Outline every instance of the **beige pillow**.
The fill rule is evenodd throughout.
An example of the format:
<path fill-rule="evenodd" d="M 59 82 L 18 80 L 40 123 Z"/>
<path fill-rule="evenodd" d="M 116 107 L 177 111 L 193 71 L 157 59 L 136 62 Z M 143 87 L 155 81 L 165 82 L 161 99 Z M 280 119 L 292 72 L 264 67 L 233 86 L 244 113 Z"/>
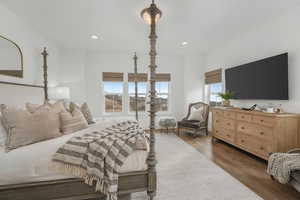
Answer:
<path fill-rule="evenodd" d="M 32 113 L 36 112 L 38 109 L 43 108 L 51 109 L 53 112 L 58 113 L 65 111 L 66 111 L 64 104 L 64 102 L 62 101 L 57 101 L 56 103 L 52 104 L 48 103 L 41 105 L 36 104 L 26 103 L 26 107 L 29 112 Z"/>
<path fill-rule="evenodd" d="M 95 123 L 91 112 L 87 103 L 83 103 L 81 106 L 81 107 L 77 104 L 73 102 L 71 102 L 69 107 L 71 108 L 69 108 L 71 113 L 72 111 L 73 113 L 74 109 L 77 109 L 81 111 L 85 118 L 88 124 L 92 124 Z"/>
<path fill-rule="evenodd" d="M 190 116 L 189 116 L 188 120 L 197 120 L 201 122 L 204 121 L 203 116 L 203 107 L 200 107 L 199 109 L 192 107 Z"/>
<path fill-rule="evenodd" d="M 4 126 L 8 130 L 5 145 L 6 152 L 16 148 L 30 144 L 49 139 L 61 136 L 59 128 L 59 118 L 58 114 L 48 109 L 44 108 L 39 109 L 39 110 L 32 114 L 26 110 L 3 106 L 1 106 L 2 119 Z"/>
<path fill-rule="evenodd" d="M 61 127 L 64 134 L 68 134 L 84 129 L 88 127 L 88 124 L 81 111 L 76 108 L 71 112 L 72 113 L 65 111 L 67 112 L 61 112 L 60 115 Z"/>

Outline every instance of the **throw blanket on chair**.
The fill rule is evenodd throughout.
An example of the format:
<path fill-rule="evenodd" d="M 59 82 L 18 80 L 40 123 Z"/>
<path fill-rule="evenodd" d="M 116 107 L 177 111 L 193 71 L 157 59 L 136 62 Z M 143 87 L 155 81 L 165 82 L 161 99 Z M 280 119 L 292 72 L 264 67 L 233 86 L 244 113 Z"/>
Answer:
<path fill-rule="evenodd" d="M 127 121 L 113 125 L 109 128 L 104 129 L 100 131 L 94 132 L 77 137 L 73 137 L 60 148 L 58 150 L 53 157 L 50 168 L 51 168 L 57 171 L 73 175 L 84 179 L 86 184 L 92 186 L 95 184 L 95 190 L 101 192 L 107 196 L 109 200 L 117 200 L 118 182 L 118 170 L 123 164 L 126 158 L 132 153 L 136 146 L 137 141 L 144 137 L 144 131 L 138 124 L 136 121 Z"/>
<path fill-rule="evenodd" d="M 271 175 L 282 184 L 285 184 L 289 182 L 291 177 L 291 173 L 296 170 L 300 170 L 300 154 L 296 153 L 273 153 L 269 158 L 267 172 Z"/>

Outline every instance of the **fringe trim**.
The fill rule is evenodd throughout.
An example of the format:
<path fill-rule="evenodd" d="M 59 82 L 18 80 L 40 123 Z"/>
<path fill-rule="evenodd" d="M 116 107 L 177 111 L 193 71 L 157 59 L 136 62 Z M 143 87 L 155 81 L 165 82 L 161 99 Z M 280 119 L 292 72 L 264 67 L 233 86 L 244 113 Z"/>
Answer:
<path fill-rule="evenodd" d="M 91 176 L 86 173 L 86 170 L 80 167 L 69 164 L 62 163 L 53 161 L 49 164 L 49 169 L 53 170 L 57 172 L 62 172 L 62 173 L 78 177 L 84 179 L 85 184 L 92 186 L 94 186 L 93 184 L 94 180 L 96 183 L 95 190 L 96 192 L 100 191 L 101 192 L 107 196 L 107 200 L 118 200 L 118 197 L 117 192 L 110 192 L 108 191 L 108 187 L 104 180 L 99 178 L 95 176 Z"/>

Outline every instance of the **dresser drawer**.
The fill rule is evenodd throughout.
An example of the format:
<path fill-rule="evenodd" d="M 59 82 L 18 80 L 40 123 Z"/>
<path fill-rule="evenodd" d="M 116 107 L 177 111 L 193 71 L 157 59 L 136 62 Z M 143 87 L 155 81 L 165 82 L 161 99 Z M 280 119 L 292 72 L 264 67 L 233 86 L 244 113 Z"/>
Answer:
<path fill-rule="evenodd" d="M 267 158 L 269 153 L 271 152 L 271 145 L 270 143 L 248 135 L 239 133 L 237 137 L 237 144 L 242 147 L 246 149 L 244 150 L 249 150 L 249 151 L 259 155 L 265 158 Z"/>
<path fill-rule="evenodd" d="M 218 117 L 214 117 L 213 122 L 213 126 L 216 127 L 223 127 L 223 120 L 225 119 Z"/>
<path fill-rule="evenodd" d="M 252 116 L 247 114 L 239 114 L 241 113 L 237 114 L 237 120 L 249 122 L 253 121 L 252 120 Z"/>
<path fill-rule="evenodd" d="M 213 110 L 213 113 L 214 117 L 223 117 L 223 111 L 219 110 Z"/>
<path fill-rule="evenodd" d="M 253 116 L 253 117 L 252 121 L 257 124 L 265 126 L 273 127 L 275 124 L 275 119 L 271 117 L 257 116 Z"/>
<path fill-rule="evenodd" d="M 262 139 L 268 140 L 272 137 L 273 129 L 268 127 L 261 126 L 249 123 L 238 123 L 237 127 L 237 131 L 243 133 Z"/>
<path fill-rule="evenodd" d="M 229 142 L 234 143 L 235 137 L 235 132 L 233 131 L 227 130 L 220 128 L 216 128 L 214 132 L 214 136 L 218 137 L 219 138 L 223 139 Z"/>
<path fill-rule="evenodd" d="M 235 120 L 225 119 L 223 119 L 222 122 L 222 127 L 228 130 L 235 130 Z"/>
<path fill-rule="evenodd" d="M 224 111 L 224 114 L 223 114 L 225 118 L 232 119 L 236 119 L 236 113 L 228 111 Z"/>

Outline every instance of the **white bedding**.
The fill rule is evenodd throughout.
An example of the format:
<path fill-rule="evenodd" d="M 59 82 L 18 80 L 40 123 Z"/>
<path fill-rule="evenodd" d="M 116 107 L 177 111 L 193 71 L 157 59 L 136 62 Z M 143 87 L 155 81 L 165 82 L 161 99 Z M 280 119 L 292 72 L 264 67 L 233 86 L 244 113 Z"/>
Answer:
<path fill-rule="evenodd" d="M 48 166 L 53 154 L 55 153 L 57 149 L 61 146 L 69 139 L 74 136 L 82 135 L 86 133 L 94 130 L 98 130 L 109 126 L 117 120 L 105 120 L 101 119 L 95 124 L 84 130 L 57 138 L 22 147 L 9 152 L 10 153 L 5 153 L 2 147 L 0 145 L 0 185 L 14 184 L 21 183 L 40 181 L 61 179 L 64 178 L 71 178 L 63 174 L 59 174 L 50 170 Z M 147 168 L 146 161 L 147 155 L 147 151 L 136 150 L 128 157 L 124 164 L 119 171 L 122 173 L 146 170 Z"/>

